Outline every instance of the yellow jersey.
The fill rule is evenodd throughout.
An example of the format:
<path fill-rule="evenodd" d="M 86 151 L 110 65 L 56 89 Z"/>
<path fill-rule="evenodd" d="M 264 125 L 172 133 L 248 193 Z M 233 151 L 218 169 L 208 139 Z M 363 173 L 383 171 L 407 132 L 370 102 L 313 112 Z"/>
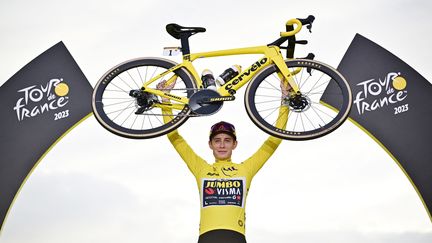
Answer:
<path fill-rule="evenodd" d="M 200 235 L 209 231 L 217 229 L 226 229 L 245 234 L 245 213 L 246 199 L 252 180 L 254 176 L 275 151 L 281 142 L 281 139 L 270 136 L 262 145 L 251 157 L 239 164 L 234 163 L 230 160 L 217 160 L 212 164 L 210 164 L 195 153 L 179 133 L 176 130 L 168 134 L 169 140 L 195 177 L 200 196 Z M 287 119 L 288 107 L 281 107 L 279 113 L 280 115 L 278 120 L 276 126 L 281 128 L 285 126 Z"/>

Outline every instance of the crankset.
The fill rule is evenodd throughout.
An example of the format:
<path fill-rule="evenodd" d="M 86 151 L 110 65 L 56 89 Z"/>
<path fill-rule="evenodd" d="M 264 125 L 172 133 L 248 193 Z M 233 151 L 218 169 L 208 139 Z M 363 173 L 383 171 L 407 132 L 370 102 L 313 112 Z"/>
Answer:
<path fill-rule="evenodd" d="M 223 104 L 223 101 L 231 101 L 236 98 L 233 96 L 220 96 L 218 92 L 208 89 L 202 89 L 193 94 L 189 99 L 189 106 L 193 113 L 200 115 L 210 115 L 215 113 L 220 110 Z"/>

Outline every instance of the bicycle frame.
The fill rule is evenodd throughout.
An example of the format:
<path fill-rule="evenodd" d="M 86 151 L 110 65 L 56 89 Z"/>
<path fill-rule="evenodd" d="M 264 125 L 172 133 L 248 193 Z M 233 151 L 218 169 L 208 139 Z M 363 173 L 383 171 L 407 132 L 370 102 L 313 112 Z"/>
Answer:
<path fill-rule="evenodd" d="M 218 89 L 219 94 L 222 96 L 233 96 L 236 92 L 239 89 L 247 83 L 262 69 L 274 63 L 280 71 L 279 78 L 287 80 L 289 85 L 292 89 L 292 92 L 298 92 L 299 89 L 292 77 L 294 75 L 288 69 L 283 58 L 279 47 L 275 46 L 258 46 L 254 47 L 242 48 L 207 52 L 194 53 L 183 55 L 183 62 L 154 77 L 142 85 L 142 89 L 147 92 L 179 102 L 179 103 L 188 104 L 190 100 L 186 97 L 178 97 L 157 89 L 148 88 L 148 86 L 160 78 L 181 68 L 185 68 L 192 75 L 194 80 L 198 87 L 202 87 L 202 81 L 200 76 L 195 69 L 192 62 L 200 58 L 205 58 L 227 56 L 233 55 L 256 54 L 264 54 L 264 56 Z M 170 109 L 183 109 L 184 105 L 178 104 L 171 104 Z M 176 80 L 177 75 L 174 75 L 168 79 L 166 85 L 168 85 Z M 156 105 L 159 107 L 165 106 L 161 104 Z"/>

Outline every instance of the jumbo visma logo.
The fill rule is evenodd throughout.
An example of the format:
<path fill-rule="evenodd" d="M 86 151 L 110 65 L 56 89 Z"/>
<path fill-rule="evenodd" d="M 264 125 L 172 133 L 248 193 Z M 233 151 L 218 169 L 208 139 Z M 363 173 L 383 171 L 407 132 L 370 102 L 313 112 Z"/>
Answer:
<path fill-rule="evenodd" d="M 408 111 L 409 107 L 407 101 L 408 94 L 407 87 L 407 81 L 400 72 L 390 72 L 383 78 L 371 79 L 358 83 L 357 86 L 360 86 L 360 91 L 355 94 L 354 106 L 355 106 L 359 115 L 378 110 L 387 107 L 392 106 L 394 115 L 396 115 Z"/>
<path fill-rule="evenodd" d="M 13 109 L 16 112 L 17 120 L 22 121 L 26 119 L 38 117 L 40 115 L 46 113 L 53 112 L 52 120 L 57 120 L 65 118 L 69 116 L 69 110 L 66 109 L 69 102 L 69 97 L 68 95 L 70 91 L 69 86 L 62 78 L 58 79 L 51 79 L 46 84 L 34 85 L 18 90 L 17 92 L 21 97 L 17 99 L 16 103 Z"/>
<path fill-rule="evenodd" d="M 242 185 L 241 181 L 207 181 L 205 185 L 205 190 L 206 194 L 212 195 L 216 193 L 216 191 L 218 195 L 241 195 L 241 191 Z M 234 197 L 234 199 L 236 198 L 238 197 Z"/>
<path fill-rule="evenodd" d="M 245 183 L 244 179 L 230 179 L 226 180 L 224 179 L 220 179 L 212 180 L 204 179 L 202 185 L 203 207 L 212 206 L 236 206 L 243 207 L 243 202 L 244 190 Z"/>

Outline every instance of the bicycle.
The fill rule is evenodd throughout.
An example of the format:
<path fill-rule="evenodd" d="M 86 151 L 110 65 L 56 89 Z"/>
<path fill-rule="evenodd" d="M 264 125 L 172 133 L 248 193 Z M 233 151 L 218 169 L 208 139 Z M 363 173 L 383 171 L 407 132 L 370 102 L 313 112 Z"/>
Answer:
<path fill-rule="evenodd" d="M 335 69 L 324 63 L 313 60 L 314 56 L 311 52 L 306 58 L 293 59 L 295 44 L 307 44 L 307 41 L 297 41 L 295 36 L 305 25 L 310 31 L 315 18 L 311 15 L 304 19 L 292 19 L 286 22 L 286 32 L 280 32 L 280 38 L 268 45 L 197 53 L 190 53 L 189 38 L 193 35 L 207 30 L 201 27 L 185 27 L 175 24 L 167 24 L 166 29 L 171 36 L 181 41 L 181 47 L 166 49 L 171 52 L 183 52 L 183 62 L 178 64 L 168 59 L 160 58 L 141 58 L 129 60 L 114 67 L 105 73 L 97 83 L 93 92 L 92 105 L 95 116 L 101 125 L 115 134 L 129 138 L 152 138 L 166 134 L 182 125 L 189 117 L 215 114 L 225 101 L 234 101 L 236 91 L 248 83 L 245 93 L 245 106 L 247 113 L 256 126 L 269 134 L 283 139 L 304 140 L 316 138 L 332 132 L 346 120 L 351 109 L 352 95 L 349 85 L 343 76 Z M 265 54 L 260 59 L 215 90 L 207 89 L 192 63 L 195 59 L 244 54 Z M 275 127 L 278 112 L 274 112 L 281 106 L 289 106 L 287 127 L 283 129 Z M 332 92 L 334 104 L 330 105 L 320 100 L 329 85 L 336 87 L 337 92 Z M 166 123 L 161 118 L 167 113 L 162 113 L 162 109 L 171 109 L 171 120 Z M 288 95 L 281 97 L 280 82 L 285 82 L 288 88 Z M 168 90 L 156 86 L 160 81 L 175 87 Z M 287 60 L 282 57 L 281 49 L 285 49 Z M 287 41 L 287 46 L 281 46 Z"/>

